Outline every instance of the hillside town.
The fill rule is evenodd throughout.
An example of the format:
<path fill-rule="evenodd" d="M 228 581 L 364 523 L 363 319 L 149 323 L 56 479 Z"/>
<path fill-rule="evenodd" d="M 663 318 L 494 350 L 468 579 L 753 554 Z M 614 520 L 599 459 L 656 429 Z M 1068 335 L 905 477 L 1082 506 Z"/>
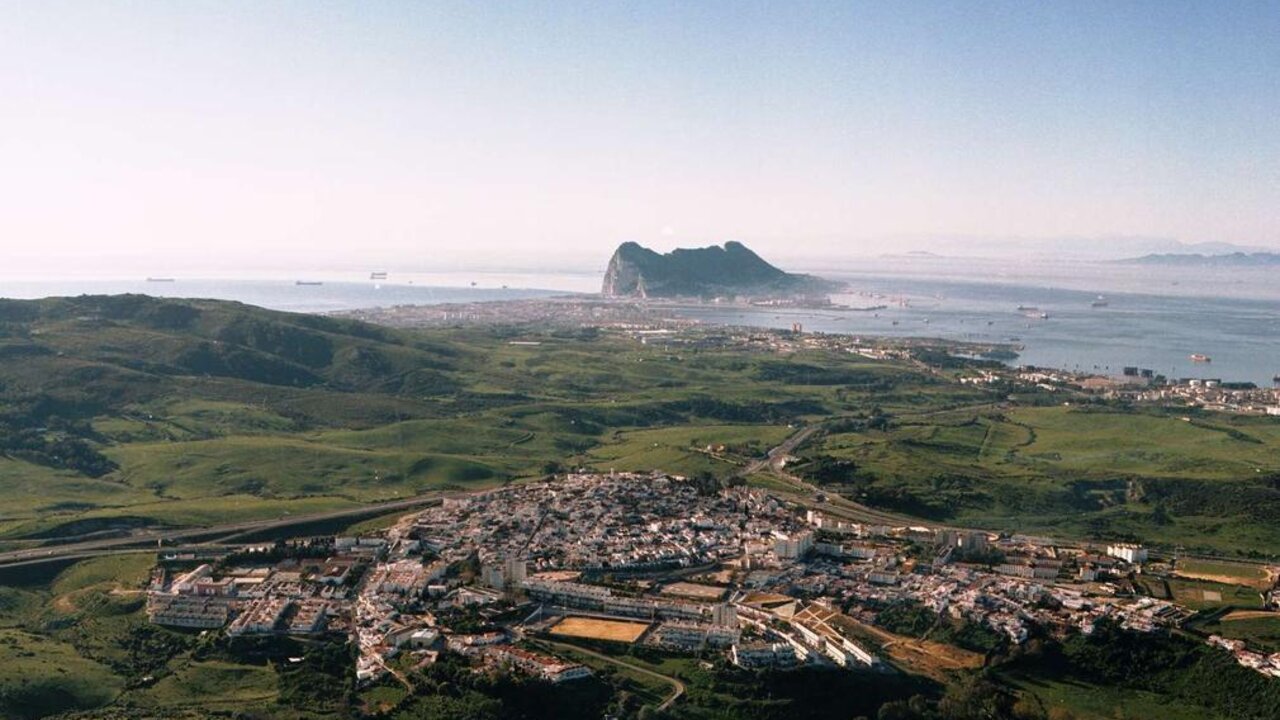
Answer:
<path fill-rule="evenodd" d="M 439 505 L 404 518 L 385 532 L 359 537 L 321 538 L 245 548 L 233 555 L 203 558 L 171 556 L 156 569 L 148 594 L 148 615 L 155 624 L 245 635 L 346 636 L 359 648 L 356 676 L 364 684 L 394 673 L 398 662 L 428 663 L 449 650 L 482 665 L 505 667 L 556 683 L 589 675 L 589 668 L 547 652 L 530 641 L 540 638 L 619 642 L 702 656 L 714 654 L 745 668 L 787 668 L 817 665 L 887 671 L 889 667 L 859 631 L 874 625 L 885 607 L 921 608 L 957 623 L 971 624 L 1004 643 L 1023 644 L 1035 629 L 1056 634 L 1089 633 L 1104 619 L 1141 633 L 1177 626 L 1192 614 L 1179 604 L 1137 594 L 1130 579 L 1150 562 L 1145 548 L 1119 543 L 1091 550 L 1038 539 L 926 527 L 894 527 L 853 522 L 746 487 L 723 488 L 660 473 L 595 475 L 579 474 L 444 500 Z M 1209 641 L 1230 649 L 1243 664 L 1280 676 L 1280 655 L 1265 656 L 1216 636 Z"/>
<path fill-rule="evenodd" d="M 1233 383 L 1218 379 L 1188 378 L 1169 379 L 1157 377 L 1150 371 L 1134 367 L 1124 368 L 1120 377 L 1024 366 L 1014 369 L 986 369 L 963 376 L 960 382 L 971 385 L 1009 385 L 1053 393 L 1164 407 L 1182 407 L 1234 414 L 1280 416 L 1280 387 L 1258 387 L 1250 383 Z"/>

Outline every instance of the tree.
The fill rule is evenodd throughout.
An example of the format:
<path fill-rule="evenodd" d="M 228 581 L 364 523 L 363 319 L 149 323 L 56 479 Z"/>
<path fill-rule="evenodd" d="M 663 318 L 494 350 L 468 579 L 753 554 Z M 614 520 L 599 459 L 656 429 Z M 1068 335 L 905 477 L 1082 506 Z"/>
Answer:
<path fill-rule="evenodd" d="M 1019 720 L 1047 720 L 1047 716 L 1039 700 L 1034 695 L 1024 694 L 1015 702 L 1012 708 L 1013 717 Z"/>
<path fill-rule="evenodd" d="M 906 701 L 899 700 L 886 703 L 881 706 L 877 713 L 877 720 L 917 720 L 917 717 L 911 709 Z"/>

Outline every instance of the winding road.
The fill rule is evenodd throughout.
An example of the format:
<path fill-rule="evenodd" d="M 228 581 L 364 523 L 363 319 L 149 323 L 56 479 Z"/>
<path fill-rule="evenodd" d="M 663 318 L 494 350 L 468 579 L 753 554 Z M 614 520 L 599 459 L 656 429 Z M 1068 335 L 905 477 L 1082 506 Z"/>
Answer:
<path fill-rule="evenodd" d="M 658 707 L 658 711 L 665 711 L 685 693 L 687 687 L 677 678 L 668 676 L 629 662 L 578 646 L 540 638 L 540 642 L 563 651 L 574 652 L 589 656 L 595 659 L 613 664 L 669 684 L 672 688 L 672 694 L 663 701 Z"/>

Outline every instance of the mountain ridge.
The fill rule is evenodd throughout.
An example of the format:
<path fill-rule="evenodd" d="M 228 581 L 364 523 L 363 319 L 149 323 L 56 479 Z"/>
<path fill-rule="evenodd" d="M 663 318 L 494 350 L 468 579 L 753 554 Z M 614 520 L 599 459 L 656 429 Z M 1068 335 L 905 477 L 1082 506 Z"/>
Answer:
<path fill-rule="evenodd" d="M 1179 253 L 1151 254 L 1114 261 L 1121 264 L 1210 267 L 1266 267 L 1280 265 L 1280 253 L 1266 252 L 1234 252 L 1226 254 L 1202 254 L 1198 253 L 1184 254 Z"/>

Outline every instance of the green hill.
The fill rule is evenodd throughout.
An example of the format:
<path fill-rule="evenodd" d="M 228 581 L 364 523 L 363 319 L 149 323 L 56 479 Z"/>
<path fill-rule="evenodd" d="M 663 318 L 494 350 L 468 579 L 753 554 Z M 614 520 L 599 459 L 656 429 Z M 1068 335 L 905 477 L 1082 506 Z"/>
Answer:
<path fill-rule="evenodd" d="M 731 350 L 706 350 L 684 357 L 619 336 L 560 332 L 547 328 L 496 328 L 399 331 L 341 319 L 269 311 L 237 303 L 207 300 L 163 300 L 142 296 L 85 297 L 0 302 L 0 541 L 274 517 L 402 498 L 445 487 L 485 487 L 539 474 L 549 465 L 622 463 L 623 452 L 597 449 L 630 441 L 618 431 L 659 427 L 691 427 L 684 445 L 659 454 L 670 472 L 733 471 L 732 463 L 696 452 L 696 443 L 739 442 L 744 434 L 770 439 L 793 420 L 863 406 L 874 390 L 882 404 L 919 401 L 920 393 L 967 393 L 900 367 L 833 356 L 805 364 L 836 364 L 857 386 L 815 385 L 776 371 L 777 358 L 753 358 Z M 539 345 L 509 345 L 511 339 L 532 339 Z"/>
<path fill-rule="evenodd" d="M 1207 417 L 1188 423 L 1171 414 L 1111 408 L 990 408 L 992 394 L 899 365 L 814 349 L 790 354 L 754 352 L 709 342 L 705 347 L 645 345 L 621 335 L 523 327 L 401 331 L 333 318 L 274 312 L 235 303 L 122 296 L 0 302 L 0 546 L 62 537 L 310 514 L 415 496 L 435 489 L 489 487 L 537 475 L 552 467 L 647 469 L 727 475 L 790 432 L 786 425 L 841 415 L 862 417 L 879 407 L 888 423 L 855 422 L 800 449 L 812 462 L 796 469 L 840 492 L 889 510 L 943 521 L 1075 537 L 1131 539 L 1222 552 L 1276 553 L 1280 539 L 1271 521 L 1280 498 L 1277 425 L 1266 418 Z"/>
<path fill-rule="evenodd" d="M 99 478 L 115 470 L 115 463 L 96 449 L 106 434 L 201 437 L 218 434 L 202 422 L 200 415 L 216 415 L 225 432 L 369 425 L 432 413 L 423 400 L 457 389 L 449 374 L 461 359 L 455 349 L 414 342 L 389 331 L 344 320 L 272 312 L 233 303 L 159 300 L 143 296 L 82 297 L 29 301 L 0 301 L 0 449 L 10 458 Z M 155 426 L 157 404 L 172 410 L 177 399 L 206 403 L 179 409 L 191 414 L 162 428 Z M 341 402 L 334 395 L 364 394 L 359 404 Z"/>

